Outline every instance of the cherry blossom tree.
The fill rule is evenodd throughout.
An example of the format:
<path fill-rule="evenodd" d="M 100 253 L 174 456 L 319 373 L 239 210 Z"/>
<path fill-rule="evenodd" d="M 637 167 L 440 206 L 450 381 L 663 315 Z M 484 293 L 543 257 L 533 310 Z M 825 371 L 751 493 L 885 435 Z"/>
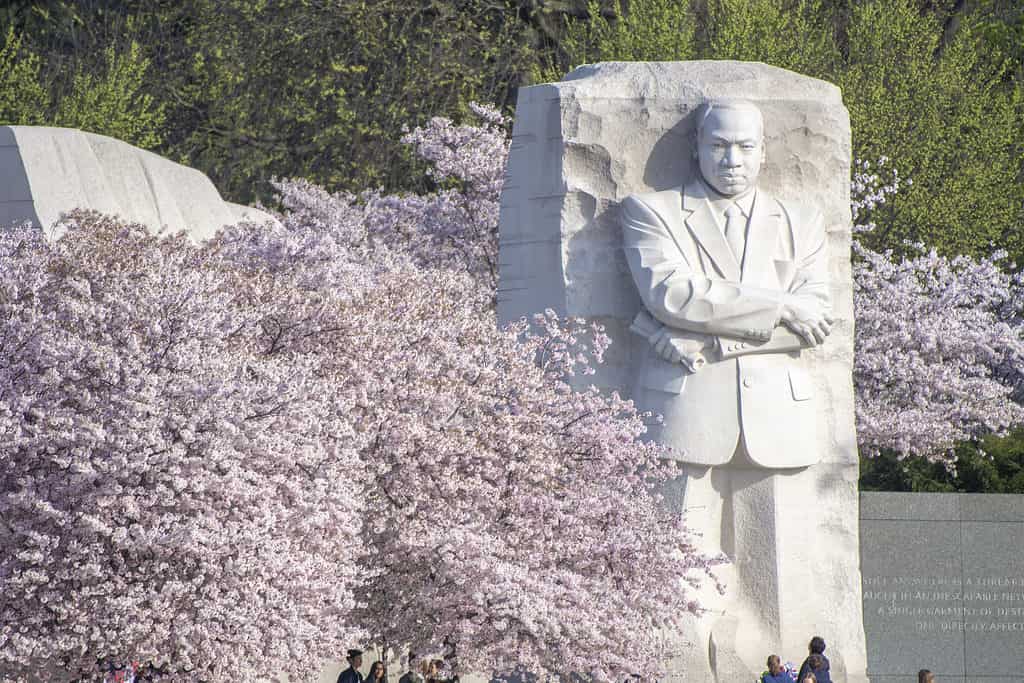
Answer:
<path fill-rule="evenodd" d="M 328 194 L 302 183 L 285 183 L 280 188 L 287 211 L 279 231 L 240 225 L 224 234 L 221 255 L 235 262 L 274 269 L 310 292 L 343 292 L 337 321 L 323 333 L 303 334 L 303 347 L 318 357 L 336 392 L 350 395 L 355 407 L 349 414 L 368 484 L 358 495 L 364 518 L 362 563 L 369 571 L 355 592 L 363 601 L 352 617 L 376 644 L 442 653 L 455 672 L 525 670 L 551 676 L 573 671 L 602 678 L 657 671 L 666 658 L 659 630 L 700 609 L 688 589 L 709 576 L 711 560 L 695 551 L 682 520 L 668 512 L 655 491 L 673 472 L 661 447 L 641 440 L 648 416 L 638 415 L 630 402 L 594 390 L 574 391 L 567 381 L 599 361 L 608 340 L 600 329 L 548 315 L 501 330 L 494 322 L 492 288 L 480 287 L 481 268 L 456 267 L 443 255 L 432 265 L 418 249 L 381 235 L 381 224 L 364 216 L 378 210 L 374 199 Z"/>
<path fill-rule="evenodd" d="M 986 258 L 945 257 L 921 245 L 906 245 L 905 255 L 875 251 L 855 242 L 854 297 L 856 322 L 854 376 L 858 438 L 862 454 L 871 456 L 886 448 L 903 456 L 922 456 L 954 468 L 954 443 L 1002 431 L 1024 421 L 1024 411 L 1017 399 L 1024 362 L 1024 329 L 1020 315 L 1024 294 L 1019 276 L 1011 274 L 1012 264 L 1005 264 L 1005 253 L 997 251 Z M 883 159 L 874 165 L 858 162 L 853 179 L 853 210 L 858 229 L 871 232 L 884 218 L 884 205 L 900 190 L 901 178 Z"/>
<path fill-rule="evenodd" d="M 313 667 L 353 642 L 375 642 L 441 652 L 455 671 L 509 671 L 521 666 L 544 676 L 575 672 L 601 679 L 657 670 L 665 656 L 659 630 L 698 608 L 689 589 L 707 576 L 714 561 L 695 552 L 683 521 L 661 506 L 657 485 L 675 473 L 658 446 L 641 441 L 647 419 L 620 397 L 570 388 L 569 381 L 599 361 L 608 340 L 599 328 L 547 316 L 499 330 L 493 312 L 493 234 L 497 212 L 458 213 L 478 186 L 496 196 L 490 132 L 482 137 L 435 121 L 421 148 L 437 165 L 441 189 L 433 197 L 333 196 L 305 183 L 281 184 L 285 212 L 280 225 L 238 225 L 198 247 L 179 237 L 159 239 L 113 219 L 83 214 L 71 218 L 66 236 L 52 244 L 27 231 L 0 234 L 0 389 L 4 397 L 0 425 L 0 589 L 0 671 L 44 675 L 47 660 L 84 676 L 101 659 L 153 661 L 179 680 L 255 680 L 282 671 L 307 680 Z M 437 227 L 463 219 L 477 221 L 463 230 Z M 470 154 L 462 140 L 484 141 Z"/>
<path fill-rule="evenodd" d="M 320 304 L 290 290 L 284 281 L 228 267 L 214 249 L 199 249 L 180 236 L 159 241 L 138 227 L 92 215 L 79 215 L 63 239 L 47 243 L 37 231 L 0 231 L 0 646 L 0 680 L 61 680 L 56 668 L 80 676 L 95 675 L 98 659 L 162 664 L 175 680 L 252 680 L 285 671 L 304 679 L 356 635 L 344 617 L 356 606 L 351 589 L 360 569 L 352 558 L 361 521 L 357 501 L 346 493 L 359 488 L 347 397 L 335 393 L 312 361 L 284 349 L 285 321 L 315 317 Z"/>

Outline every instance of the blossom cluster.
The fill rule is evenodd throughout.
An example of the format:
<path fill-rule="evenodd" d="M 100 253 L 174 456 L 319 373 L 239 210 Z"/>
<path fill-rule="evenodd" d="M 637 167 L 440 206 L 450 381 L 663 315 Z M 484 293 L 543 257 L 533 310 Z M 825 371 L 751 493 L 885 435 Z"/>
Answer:
<path fill-rule="evenodd" d="M 336 490 L 355 486 L 350 473 L 358 471 L 347 401 L 311 361 L 284 348 L 279 341 L 293 321 L 318 316 L 317 304 L 275 278 L 227 267 L 215 249 L 197 248 L 181 236 L 158 239 L 139 226 L 81 213 L 70 218 L 66 237 L 51 243 L 32 230 L 0 232 L 0 517 L 5 521 L 0 564 L 0 670 L 5 680 L 52 676 L 46 665 L 76 672 L 94 671 L 97 660 L 172 662 L 179 679 L 207 679 L 245 669 L 267 675 L 278 672 L 282 660 L 301 662 L 300 673 L 345 645 L 356 633 L 335 618 L 356 606 L 351 587 L 359 568 L 336 560 L 357 542 L 360 524 L 357 503 Z"/>
<path fill-rule="evenodd" d="M 872 219 L 874 211 L 887 203 L 888 199 L 899 192 L 901 185 L 908 186 L 913 184 L 913 178 L 901 179 L 898 169 L 890 165 L 888 157 L 882 156 L 873 163 L 868 160 L 854 160 L 851 184 L 851 209 L 854 222 L 854 232 L 858 233 L 871 232 L 877 228 L 877 222 Z"/>
<path fill-rule="evenodd" d="M 1004 314 L 1021 295 L 1013 279 L 1000 268 L 1001 253 L 982 259 L 944 257 L 922 247 L 914 254 L 897 258 L 858 246 L 855 268 L 856 349 L 854 367 L 858 437 L 862 455 L 874 455 L 883 447 L 905 455 L 920 455 L 952 465 L 954 443 L 991 432 L 1000 433 L 1024 420 L 1024 410 L 1014 398 L 1015 382 L 1003 369 L 1021 369 L 1024 358 L 1021 322 Z"/>
<path fill-rule="evenodd" d="M 858 441 L 862 455 L 872 456 L 885 449 L 904 456 L 922 456 L 954 469 L 954 443 L 990 433 L 1000 433 L 1024 420 L 1024 410 L 1018 401 L 1024 365 L 1024 325 L 1020 315 L 1024 300 L 1020 275 L 1014 275 L 1002 251 L 985 258 L 946 257 L 922 245 L 905 245 L 907 254 L 874 251 L 854 241 L 854 297 L 856 325 L 854 371 Z M 874 230 L 878 209 L 900 190 L 900 175 L 881 158 L 873 170 L 868 162 L 857 162 L 852 183 L 852 207 L 859 231 Z"/>

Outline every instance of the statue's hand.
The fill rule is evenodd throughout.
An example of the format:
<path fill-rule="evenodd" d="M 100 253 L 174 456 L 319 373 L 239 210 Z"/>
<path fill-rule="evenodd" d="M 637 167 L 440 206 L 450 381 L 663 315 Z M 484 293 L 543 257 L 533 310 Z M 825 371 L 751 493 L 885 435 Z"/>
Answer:
<path fill-rule="evenodd" d="M 815 346 L 823 342 L 830 333 L 834 319 L 827 304 L 817 297 L 793 293 L 786 296 L 782 309 L 780 322 L 803 339 L 811 346 Z"/>
<path fill-rule="evenodd" d="M 658 329 L 647 338 L 657 354 L 663 359 L 671 363 L 678 363 L 684 365 L 692 373 L 696 372 L 706 364 L 706 359 L 703 354 L 704 350 L 713 348 L 713 339 L 705 335 L 677 330 L 661 325 Z"/>

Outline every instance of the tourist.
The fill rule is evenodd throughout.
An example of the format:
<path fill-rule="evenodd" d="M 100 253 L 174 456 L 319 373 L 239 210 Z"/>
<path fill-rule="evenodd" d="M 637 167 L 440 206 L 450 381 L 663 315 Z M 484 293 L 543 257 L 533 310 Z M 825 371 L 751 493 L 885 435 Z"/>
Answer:
<path fill-rule="evenodd" d="M 454 676 L 447 678 L 442 678 L 439 673 L 445 668 L 445 662 L 441 659 L 435 659 L 431 661 L 429 670 L 430 672 L 427 677 L 427 683 L 458 683 L 458 676 Z"/>
<path fill-rule="evenodd" d="M 767 666 L 768 670 L 762 674 L 761 683 L 793 683 L 789 674 L 782 665 L 778 655 L 772 654 L 767 658 Z"/>
<path fill-rule="evenodd" d="M 926 669 L 923 669 L 918 672 L 918 683 L 935 683 L 935 678 L 932 672 Z"/>
<path fill-rule="evenodd" d="M 800 668 L 797 680 L 802 682 L 806 674 L 813 670 L 809 665 L 810 657 L 816 655 L 820 656 L 824 663 L 824 669 L 826 672 L 831 668 L 827 657 L 823 654 L 826 646 L 823 638 L 819 636 L 814 636 L 808 645 L 809 655 L 804 661 Z M 819 679 L 818 683 L 823 683 Z"/>
<path fill-rule="evenodd" d="M 822 655 L 818 654 L 813 654 L 808 657 L 807 662 L 811 673 L 814 674 L 817 683 L 831 683 L 829 668 L 826 661 Z"/>
<path fill-rule="evenodd" d="M 418 658 L 416 654 L 410 651 L 407 662 L 407 671 L 399 678 L 399 683 L 425 683 L 425 678 L 422 672 L 417 670 L 416 663 Z"/>
<path fill-rule="evenodd" d="M 362 651 L 355 649 L 351 649 L 347 651 L 347 660 L 349 663 L 349 667 L 340 673 L 337 679 L 337 683 L 363 683 L 364 680 L 362 674 L 357 670 L 361 667 L 362 661 Z"/>
<path fill-rule="evenodd" d="M 384 663 L 380 660 L 376 660 L 371 666 L 370 672 L 366 678 L 366 683 L 384 683 L 385 679 L 385 672 Z"/>

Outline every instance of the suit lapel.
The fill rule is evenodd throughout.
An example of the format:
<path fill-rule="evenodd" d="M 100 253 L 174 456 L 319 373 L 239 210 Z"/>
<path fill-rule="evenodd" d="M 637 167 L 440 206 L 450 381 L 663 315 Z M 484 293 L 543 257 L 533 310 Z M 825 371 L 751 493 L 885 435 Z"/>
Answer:
<path fill-rule="evenodd" d="M 684 195 L 681 210 L 683 220 L 696 240 L 708 255 L 723 278 L 739 282 L 741 276 L 740 265 L 724 236 L 721 228 L 713 215 L 705 193 L 699 182 L 694 182 L 687 186 Z"/>
<path fill-rule="evenodd" d="M 782 215 L 778 202 L 770 195 L 759 188 L 753 204 L 747 236 L 741 282 L 745 283 L 764 286 L 776 282 L 774 259 Z"/>

